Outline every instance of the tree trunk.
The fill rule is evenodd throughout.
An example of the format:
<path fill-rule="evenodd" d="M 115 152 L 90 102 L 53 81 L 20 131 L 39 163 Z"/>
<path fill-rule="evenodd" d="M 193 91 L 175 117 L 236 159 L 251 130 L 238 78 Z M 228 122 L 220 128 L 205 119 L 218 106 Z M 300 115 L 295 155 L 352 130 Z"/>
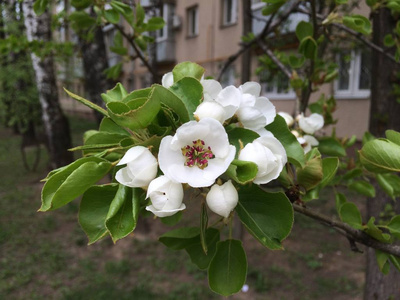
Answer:
<path fill-rule="evenodd" d="M 108 64 L 106 48 L 103 31 L 101 27 L 96 27 L 93 34 L 93 39 L 89 40 L 87 37 L 87 33 L 82 33 L 79 38 L 79 45 L 82 53 L 84 73 L 85 75 L 85 89 L 88 99 L 94 103 L 104 108 L 106 107 L 100 95 L 107 90 L 112 88 L 115 83 L 107 78 L 104 72 L 108 67 Z M 95 112 L 96 119 L 99 124 L 103 116 L 102 114 Z M 91 15 L 96 16 L 92 8 Z"/>
<path fill-rule="evenodd" d="M 393 93 L 393 85 L 396 81 L 399 82 L 396 78 L 396 73 L 400 71 L 399 67 L 381 54 L 373 51 L 372 60 L 372 70 L 371 99 L 370 122 L 369 129 L 371 133 L 378 137 L 382 137 L 387 129 L 400 130 L 400 104 L 396 102 L 396 97 Z M 367 253 L 367 263 L 366 280 L 364 298 L 366 300 L 375 300 L 400 299 L 400 273 L 392 265 L 389 275 L 383 275 L 378 268 L 374 250 L 368 248 Z M 373 16 L 373 42 L 383 48 L 383 38 L 386 34 L 391 33 L 396 23 L 388 9 L 379 9 Z M 393 205 L 397 213 L 400 213 L 400 206 L 398 201 L 396 205 L 376 184 L 375 186 L 377 191 L 376 198 L 367 200 L 367 212 L 368 218 L 373 216 L 379 219 L 379 213 L 383 211 L 386 204 Z"/>
<path fill-rule="evenodd" d="M 73 159 L 73 154 L 67 150 L 72 147 L 68 120 L 63 113 L 60 106 L 55 77 L 53 55 L 48 55 L 45 57 L 40 57 L 33 52 L 31 56 L 37 84 L 42 111 L 42 117 L 48 145 L 49 148 L 50 162 L 52 168 L 57 168 L 70 163 Z M 33 0 L 23 1 L 24 19 L 28 41 L 36 40 L 43 42 L 47 42 L 51 41 L 51 29 L 50 25 L 51 17 L 48 11 L 44 12 L 41 16 L 36 16 L 33 10 Z"/>

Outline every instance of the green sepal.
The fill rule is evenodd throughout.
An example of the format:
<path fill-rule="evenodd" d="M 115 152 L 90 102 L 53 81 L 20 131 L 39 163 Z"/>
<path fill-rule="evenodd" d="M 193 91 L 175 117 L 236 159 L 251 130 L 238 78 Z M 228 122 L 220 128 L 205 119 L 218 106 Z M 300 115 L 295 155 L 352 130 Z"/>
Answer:
<path fill-rule="evenodd" d="M 235 181 L 236 182 L 243 185 L 252 182 L 255 178 L 257 174 L 258 170 L 258 166 L 254 163 L 249 161 L 243 161 L 234 159 L 231 163 L 228 168 L 225 174 Z"/>

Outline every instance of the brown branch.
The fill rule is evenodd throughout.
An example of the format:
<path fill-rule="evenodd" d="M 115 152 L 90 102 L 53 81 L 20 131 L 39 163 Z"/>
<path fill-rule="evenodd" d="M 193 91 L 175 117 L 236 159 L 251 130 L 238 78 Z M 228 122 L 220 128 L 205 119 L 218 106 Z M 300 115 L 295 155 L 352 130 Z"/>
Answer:
<path fill-rule="evenodd" d="M 386 50 L 381 47 L 380 47 L 372 42 L 368 39 L 364 37 L 361 33 L 355 31 L 340 23 L 335 23 L 333 22 L 328 24 L 338 29 L 344 31 L 348 33 L 356 38 L 364 44 L 374 50 L 380 53 L 388 58 L 397 64 L 400 64 L 400 61 L 397 61 L 395 57 L 389 53 L 385 51 Z M 311 12 L 304 9 L 298 8 L 297 11 L 304 14 L 311 15 Z M 327 18 L 317 13 L 316 17 L 320 20 L 324 20 Z"/>
<path fill-rule="evenodd" d="M 337 230 L 340 233 L 350 240 L 351 245 L 356 242 L 383 252 L 400 257 L 400 246 L 381 242 L 373 238 L 364 232 L 356 229 L 347 224 L 342 222 L 336 221 L 326 216 L 307 208 L 300 206 L 296 204 L 293 204 L 293 209 L 297 212 L 307 216 Z"/>
<path fill-rule="evenodd" d="M 289 79 L 290 80 L 292 76 L 292 72 L 279 60 L 273 52 L 266 44 L 263 40 L 258 40 L 257 42 L 260 47 L 263 51 L 278 67 Z"/>
<path fill-rule="evenodd" d="M 117 24 L 113 24 L 114 27 L 125 37 L 128 42 L 134 49 L 137 54 L 138 57 L 143 63 L 147 68 L 152 75 L 152 76 L 156 78 L 158 75 L 156 71 L 154 69 L 150 64 L 149 62 L 144 56 L 140 49 L 139 49 L 134 41 L 134 38 L 124 31 L 122 27 Z"/>
<path fill-rule="evenodd" d="M 263 39 L 269 34 L 275 30 L 279 25 L 288 18 L 290 14 L 294 12 L 301 1 L 300 0 L 295 1 L 283 11 L 283 13 L 279 15 L 275 22 L 271 21 L 275 15 L 272 15 L 264 27 L 262 32 L 256 36 L 253 40 L 247 43 L 240 43 L 241 48 L 234 54 L 229 57 L 226 61 L 221 70 L 217 78 L 219 82 L 223 74 L 230 65 L 248 49 L 256 44 Z"/>

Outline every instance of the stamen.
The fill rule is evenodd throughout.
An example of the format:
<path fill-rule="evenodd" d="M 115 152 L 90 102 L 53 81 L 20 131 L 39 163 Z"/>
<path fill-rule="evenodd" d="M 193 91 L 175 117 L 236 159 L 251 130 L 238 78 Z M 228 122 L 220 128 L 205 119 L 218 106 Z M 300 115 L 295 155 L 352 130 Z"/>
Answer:
<path fill-rule="evenodd" d="M 198 139 L 197 141 L 192 141 L 192 146 L 188 145 L 182 148 L 181 147 L 182 154 L 186 159 L 185 164 L 183 165 L 190 167 L 196 166 L 202 169 L 206 168 L 208 165 L 208 160 L 214 158 L 214 154 L 212 152 L 210 147 L 205 148 L 205 142 L 202 140 Z"/>

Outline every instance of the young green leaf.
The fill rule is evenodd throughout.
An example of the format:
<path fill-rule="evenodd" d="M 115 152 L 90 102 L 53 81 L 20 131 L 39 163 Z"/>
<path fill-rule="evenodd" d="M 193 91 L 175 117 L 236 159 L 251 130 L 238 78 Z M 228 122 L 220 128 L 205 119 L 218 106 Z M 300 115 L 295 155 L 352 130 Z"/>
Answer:
<path fill-rule="evenodd" d="M 235 240 L 228 240 L 224 241 L 218 242 L 215 255 L 211 261 L 208 272 L 209 287 L 215 292 L 224 296 L 228 296 L 238 292 L 243 286 L 245 282 L 247 273 L 247 261 L 246 254 L 242 246 L 241 241 Z"/>
<path fill-rule="evenodd" d="M 169 248 L 175 250 L 179 250 L 184 249 L 189 246 L 198 242 L 200 242 L 199 235 L 200 237 L 200 229 L 197 227 L 185 227 L 181 228 L 175 229 L 164 234 L 160 236 L 159 241 Z"/>
<path fill-rule="evenodd" d="M 375 188 L 369 182 L 360 180 L 361 181 L 355 181 L 349 184 L 348 187 L 348 188 L 357 192 L 362 195 L 373 198 L 374 196 L 375 198 Z"/>
<path fill-rule="evenodd" d="M 128 94 L 126 90 L 122 85 L 121 83 L 117 83 L 117 84 L 113 89 L 109 90 L 105 93 L 102 93 L 101 96 L 103 100 L 106 104 L 112 102 L 121 102 Z"/>
<path fill-rule="evenodd" d="M 65 91 L 69 96 L 85 105 L 92 109 L 93 109 L 105 116 L 108 117 L 108 113 L 106 110 L 90 101 L 86 99 L 71 92 L 64 88 Z"/>
<path fill-rule="evenodd" d="M 79 222 L 89 239 L 89 245 L 94 243 L 106 235 L 108 231 L 105 224 L 107 215 L 112 201 L 118 189 L 118 184 L 93 186 L 84 193 L 80 204 L 79 213 Z"/>
<path fill-rule="evenodd" d="M 342 20 L 344 25 L 352 29 L 365 35 L 369 35 L 372 31 L 372 28 L 371 23 L 367 17 L 360 15 L 351 15 L 349 16 L 344 16 Z"/>
<path fill-rule="evenodd" d="M 300 22 L 299 22 L 296 28 L 296 35 L 300 42 L 304 39 L 308 37 L 312 37 L 314 32 L 313 25 L 309 22 L 302 21 Z"/>
<path fill-rule="evenodd" d="M 227 175 L 236 182 L 240 184 L 246 184 L 252 181 L 256 177 L 258 170 L 258 168 L 256 164 L 252 162 L 246 161 L 237 160 L 233 160 L 226 172 L 226 176 Z"/>
<path fill-rule="evenodd" d="M 180 80 L 185 77 L 193 77 L 199 80 L 201 79 L 205 71 L 204 68 L 197 64 L 190 62 L 182 62 L 175 66 L 173 70 L 173 74 L 174 82 L 178 82 Z"/>
<path fill-rule="evenodd" d="M 203 97 L 203 88 L 199 81 L 192 77 L 185 77 L 178 81 L 173 84 L 170 89 L 182 102 L 185 106 L 191 120 L 194 120 L 194 116 L 193 113 L 195 112 Z"/>
<path fill-rule="evenodd" d="M 345 195 L 341 193 L 336 193 L 335 195 L 335 199 L 336 209 L 338 213 L 339 214 L 340 214 L 340 210 L 342 205 L 347 202 Z"/>
<path fill-rule="evenodd" d="M 346 156 L 346 151 L 343 146 L 336 138 L 330 137 L 324 137 L 320 139 L 319 138 L 319 142 L 318 149 L 322 155 L 323 154 L 330 156 L 335 156 L 342 157 Z"/>
<path fill-rule="evenodd" d="M 339 214 L 342 221 L 357 229 L 361 229 L 363 228 L 362 223 L 361 213 L 360 212 L 355 204 L 350 202 L 345 202 L 347 203 L 343 203 L 340 207 Z"/>
<path fill-rule="evenodd" d="M 293 223 L 293 209 L 291 203 L 283 193 L 270 193 L 263 191 L 258 185 L 251 185 L 253 186 L 240 188 L 239 193 L 239 201 L 237 207 L 235 209 L 241 221 L 247 229 L 261 244 L 270 249 L 274 250 L 283 248 L 281 243 L 290 233 Z"/>
<path fill-rule="evenodd" d="M 199 235 L 197 241 L 190 245 L 185 248 L 186 251 L 189 255 L 192 262 L 201 270 L 205 270 L 209 267 L 211 260 L 214 256 L 216 251 L 216 246 L 220 239 L 220 233 L 218 229 L 212 228 L 208 228 L 205 233 L 205 240 L 207 247 L 207 254 L 204 252 L 202 244 L 200 240 L 200 236 Z"/>
<path fill-rule="evenodd" d="M 359 152 L 361 162 L 366 169 L 372 172 L 400 172 L 400 146 L 386 139 L 376 139 L 366 143 L 363 147 Z"/>

